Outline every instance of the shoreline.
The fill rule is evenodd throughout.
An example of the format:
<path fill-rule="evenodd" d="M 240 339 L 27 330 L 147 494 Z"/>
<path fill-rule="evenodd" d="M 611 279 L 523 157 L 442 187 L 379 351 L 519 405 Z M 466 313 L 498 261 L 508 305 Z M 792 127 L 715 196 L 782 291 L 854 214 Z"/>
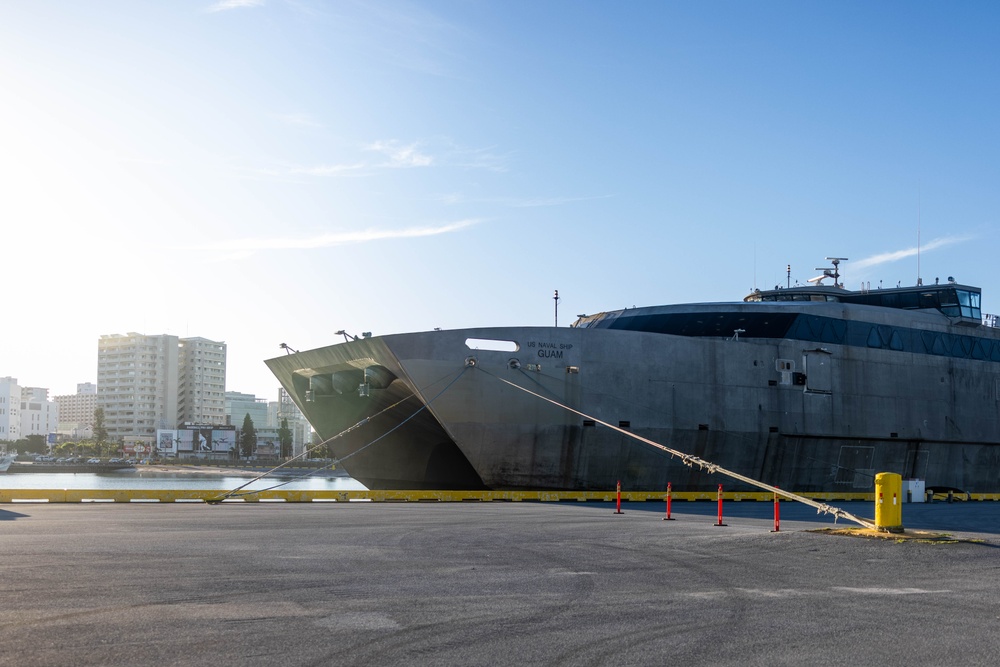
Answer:
<path fill-rule="evenodd" d="M 185 464 L 159 464 L 144 464 L 136 465 L 134 469 L 137 473 L 150 472 L 173 474 L 193 474 L 211 476 L 228 476 L 255 477 L 274 470 L 276 466 L 256 466 L 252 467 Z M 271 474 L 284 475 L 288 474 L 301 475 L 314 472 L 316 476 L 333 477 L 348 477 L 347 473 L 339 469 L 327 469 L 286 466 Z"/>
<path fill-rule="evenodd" d="M 147 474 L 175 476 L 208 477 L 240 477 L 251 478 L 265 475 L 277 477 L 300 477 L 309 476 L 328 479 L 337 478 L 349 479 L 350 475 L 342 469 L 335 468 L 288 466 L 279 468 L 275 465 L 253 466 L 170 463 L 160 463 L 138 464 L 131 466 L 110 466 L 78 464 L 74 465 L 48 464 L 35 464 L 29 463 L 19 466 L 15 463 L 7 470 L 0 472 L 0 477 L 30 475 L 76 474 L 82 473 L 114 474 L 124 477 Z"/>

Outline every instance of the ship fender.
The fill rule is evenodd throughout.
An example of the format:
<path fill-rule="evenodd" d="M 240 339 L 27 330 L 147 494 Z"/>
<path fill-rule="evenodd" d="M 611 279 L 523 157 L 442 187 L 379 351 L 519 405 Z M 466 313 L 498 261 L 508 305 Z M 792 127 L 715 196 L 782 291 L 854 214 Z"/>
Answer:
<path fill-rule="evenodd" d="M 396 375 L 382 365 L 374 365 L 365 368 L 364 375 L 364 380 L 366 384 L 372 388 L 379 389 L 386 389 L 396 379 Z"/>
<path fill-rule="evenodd" d="M 333 387 L 330 375 L 314 375 L 309 378 L 309 390 L 313 396 L 327 396 L 331 395 Z"/>
<path fill-rule="evenodd" d="M 362 384 L 364 378 L 362 370 L 344 370 L 332 373 L 332 389 L 341 395 L 353 393 L 357 391 L 359 385 Z"/>

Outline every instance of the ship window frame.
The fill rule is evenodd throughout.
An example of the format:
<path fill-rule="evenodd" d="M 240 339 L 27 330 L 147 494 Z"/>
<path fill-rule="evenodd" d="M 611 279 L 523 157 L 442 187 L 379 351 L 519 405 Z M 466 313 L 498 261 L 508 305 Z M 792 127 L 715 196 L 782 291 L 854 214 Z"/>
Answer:
<path fill-rule="evenodd" d="M 465 340 L 465 345 L 471 350 L 480 352 L 485 351 L 516 352 L 520 350 L 520 346 L 516 341 L 504 339 L 494 339 L 470 337 Z"/>
<path fill-rule="evenodd" d="M 870 327 L 866 343 L 867 347 L 880 349 L 884 346 L 881 334 L 877 326 Z"/>

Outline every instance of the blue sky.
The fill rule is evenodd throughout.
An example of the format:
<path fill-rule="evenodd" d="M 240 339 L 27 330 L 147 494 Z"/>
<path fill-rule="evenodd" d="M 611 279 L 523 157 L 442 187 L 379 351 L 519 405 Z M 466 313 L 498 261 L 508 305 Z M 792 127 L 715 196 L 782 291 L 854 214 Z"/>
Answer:
<path fill-rule="evenodd" d="M 221 2 L 39 2 L 0 4 L 0 206 L 6 308 L 0 336 L 0 373 L 60 395 L 96 378 L 97 339 L 106 333 L 167 333 L 226 341 L 229 351 L 228 388 L 274 399 L 278 388 L 262 360 L 280 354 L 279 342 L 303 350 L 341 340 L 334 331 L 385 333 L 475 326 L 552 324 L 554 289 L 560 291 L 560 325 L 581 313 L 671 302 L 739 300 L 752 288 L 784 283 L 786 263 L 797 281 L 812 278 L 827 256 L 849 257 L 841 268 L 848 287 L 916 283 L 918 227 L 921 275 L 983 286 L 985 312 L 1000 311 L 995 273 L 1000 195 L 1000 49 L 995 38 L 1000 6 L 989 2 L 395 2 L 231 1 Z"/>

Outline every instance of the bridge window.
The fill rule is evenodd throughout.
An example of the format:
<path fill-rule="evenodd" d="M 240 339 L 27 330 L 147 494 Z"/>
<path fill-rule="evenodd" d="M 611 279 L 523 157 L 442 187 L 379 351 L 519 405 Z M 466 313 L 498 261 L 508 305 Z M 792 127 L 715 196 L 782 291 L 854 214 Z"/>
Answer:
<path fill-rule="evenodd" d="M 981 297 L 980 293 L 963 290 L 957 290 L 957 295 L 960 308 L 960 312 L 962 317 L 977 319 L 981 319 L 980 301 Z"/>
<path fill-rule="evenodd" d="M 956 317 L 960 315 L 957 295 L 955 290 L 943 290 L 940 294 L 940 308 L 941 312 L 950 317 Z"/>

